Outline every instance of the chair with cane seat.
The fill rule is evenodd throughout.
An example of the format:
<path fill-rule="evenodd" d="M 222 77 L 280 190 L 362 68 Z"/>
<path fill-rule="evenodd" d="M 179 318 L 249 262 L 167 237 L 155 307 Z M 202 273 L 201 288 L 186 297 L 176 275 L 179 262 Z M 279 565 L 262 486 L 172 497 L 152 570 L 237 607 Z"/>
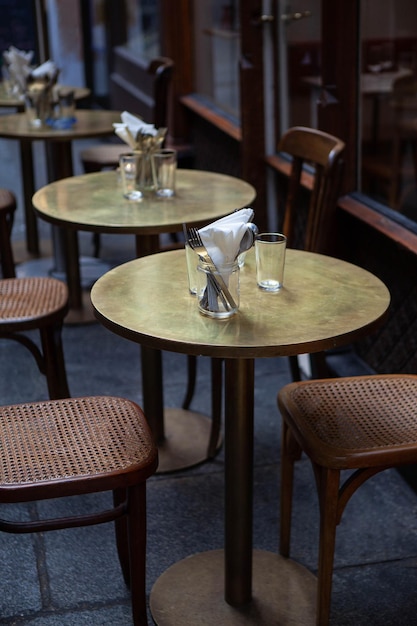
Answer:
<path fill-rule="evenodd" d="M 338 138 L 322 131 L 302 126 L 290 128 L 281 138 L 277 149 L 290 157 L 289 178 L 283 201 L 283 218 L 282 232 L 287 236 L 287 246 L 314 252 L 325 252 L 332 235 L 336 203 L 342 179 L 343 157 L 345 146 L 344 142 Z M 214 434 L 212 440 L 215 441 L 220 429 L 220 422 L 222 378 L 222 359 L 212 359 L 211 365 L 212 387 L 212 410 Z M 293 380 L 300 380 L 301 376 L 297 357 L 291 356 L 289 360 Z M 324 371 L 324 356 L 314 355 L 313 363 L 315 371 Z M 306 178 L 310 194 L 308 201 L 302 196 L 306 191 Z M 192 390 L 187 397 L 188 402 L 192 396 Z"/>
<path fill-rule="evenodd" d="M 329 251 L 333 235 L 336 204 L 342 180 L 343 159 L 345 143 L 337 137 L 316 129 L 298 126 L 290 128 L 280 139 L 278 150 L 291 158 L 289 177 L 282 203 L 283 219 L 281 230 L 287 237 L 287 247 L 299 248 L 312 252 L 325 253 Z M 293 380 L 300 380 L 301 376 L 297 357 L 290 357 L 290 365 Z M 323 368 L 324 359 L 322 355 L 314 360 L 314 366 Z M 309 199 L 305 198 L 306 185 L 309 189 Z"/>
<path fill-rule="evenodd" d="M 68 290 L 66 284 L 59 280 L 47 277 L 28 277 L 16 278 L 11 239 L 11 229 L 16 203 L 14 195 L 6 189 L 0 189 L 0 253 L 4 278 L 0 280 L 0 339 L 10 339 L 18 342 L 31 352 L 41 373 L 46 377 L 50 399 L 66 398 L 70 396 L 67 380 L 62 343 L 62 328 L 64 319 L 68 311 Z M 33 331 L 39 331 L 40 339 L 40 346 L 27 334 Z"/>
<path fill-rule="evenodd" d="M 345 378 L 304 381 L 291 383 L 282 388 L 278 395 L 278 404 L 282 418 L 280 554 L 289 557 L 294 464 L 303 452 L 309 457 L 314 471 L 319 500 L 320 526 L 316 624 L 326 626 L 329 620 L 336 530 L 348 501 L 357 489 L 369 478 L 385 469 L 417 462 L 417 375 L 370 375 Z M 341 484 L 342 474 L 343 470 L 348 470 L 346 480 Z"/>
<path fill-rule="evenodd" d="M 157 469 L 157 450 L 142 411 L 134 402 L 116 397 L 83 397 L 0 407 L 0 504 L 36 502 L 49 499 L 112 491 L 114 506 L 94 513 L 36 520 L 25 522 L 0 519 L 0 531 L 12 533 L 40 532 L 98 524 L 115 520 L 116 542 L 123 576 L 131 591 L 133 622 L 136 626 L 145 626 L 147 622 L 145 587 L 146 547 L 146 481 Z"/>
<path fill-rule="evenodd" d="M 167 127 L 172 78 L 174 65 L 171 59 L 164 57 L 156 57 L 144 69 L 137 68 L 140 98 L 135 99 L 132 113 L 139 116 L 147 123 L 153 124 L 156 128 Z M 101 144 L 82 150 L 80 156 L 85 173 L 96 172 L 107 168 L 112 169 L 118 167 L 120 154 L 129 151 L 128 147 L 118 139 L 117 143 Z M 126 108 L 124 96 L 116 94 L 112 105 L 115 109 L 119 108 L 118 98 L 123 101 L 123 108 Z"/>

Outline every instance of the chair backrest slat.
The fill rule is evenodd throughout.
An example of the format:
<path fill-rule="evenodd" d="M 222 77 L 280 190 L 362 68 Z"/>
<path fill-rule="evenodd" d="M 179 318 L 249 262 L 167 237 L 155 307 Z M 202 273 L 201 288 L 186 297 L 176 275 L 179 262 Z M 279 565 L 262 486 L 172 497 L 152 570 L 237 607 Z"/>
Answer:
<path fill-rule="evenodd" d="M 316 252 L 324 252 L 327 245 L 337 198 L 340 189 L 343 163 L 342 159 L 345 146 L 344 142 L 338 138 L 322 131 L 306 127 L 292 127 L 282 137 L 279 144 L 279 151 L 286 153 L 292 158 L 292 164 L 285 204 L 285 210 L 282 230 L 288 239 L 288 246 L 293 247 L 301 247 L 306 250 Z M 301 183 L 302 170 L 306 165 L 313 167 L 313 184 L 307 208 L 307 213 L 301 217 L 301 206 L 304 192 Z M 299 222 L 301 218 L 303 222 L 301 237 Z"/>

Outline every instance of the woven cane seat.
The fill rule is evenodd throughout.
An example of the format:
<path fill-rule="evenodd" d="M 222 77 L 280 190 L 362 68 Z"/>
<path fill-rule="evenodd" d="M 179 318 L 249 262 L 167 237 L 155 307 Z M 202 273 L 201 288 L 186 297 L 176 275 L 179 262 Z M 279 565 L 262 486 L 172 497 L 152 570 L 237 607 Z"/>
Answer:
<path fill-rule="evenodd" d="M 298 433 L 297 439 L 301 440 L 312 460 L 327 467 L 343 468 L 396 463 L 401 459 L 403 463 L 415 461 L 417 456 L 417 376 L 390 375 L 388 376 L 372 376 L 310 381 L 304 384 L 288 386 L 281 396 L 281 403 L 285 403 L 290 415 L 291 422 Z"/>
<path fill-rule="evenodd" d="M 147 626 L 146 581 L 146 481 L 157 469 L 157 449 L 142 410 L 134 403 L 123 398 L 98 396 L 47 401 L 0 407 L 0 504 L 36 501 L 112 490 L 114 506 L 88 513 L 75 514 L 68 517 L 55 517 L 24 521 L 0 518 L 0 531 L 13 533 L 42 532 L 92 525 L 115 521 L 116 545 L 124 579 L 131 591 L 133 626 Z"/>
<path fill-rule="evenodd" d="M 66 373 L 62 342 L 62 330 L 63 322 L 68 310 L 68 290 L 66 284 L 53 278 L 43 277 L 31 277 L 15 278 L 15 268 L 11 237 L 14 212 L 16 208 L 16 200 L 14 194 L 6 189 L 0 187 L 0 254 L 3 279 L 0 279 L 0 339 L 7 339 L 17 341 L 31 352 L 41 373 L 46 377 L 50 399 L 66 398 L 70 396 Z M 40 341 L 36 342 L 25 331 L 38 330 Z"/>
<path fill-rule="evenodd" d="M 417 375 L 376 375 L 335 379 L 315 380 L 292 383 L 284 387 L 278 394 L 278 403 L 282 418 L 280 542 L 280 554 L 289 557 L 292 513 L 292 499 L 294 464 L 304 452 L 311 460 L 314 470 L 320 507 L 320 539 L 318 572 L 316 625 L 326 626 L 329 621 L 336 529 L 342 518 L 343 512 L 351 497 L 362 484 L 377 473 L 389 468 L 417 462 Z M 350 470 L 342 482 L 343 470 Z"/>
<path fill-rule="evenodd" d="M 21 278 L 0 280 L 0 331 L 16 324 L 21 328 L 28 328 L 33 326 L 38 327 L 42 320 L 50 320 L 55 317 L 60 317 L 67 312 L 68 304 L 68 290 L 65 283 L 57 279 L 45 277 L 25 277 Z"/>
<path fill-rule="evenodd" d="M 78 491 L 74 486 L 77 480 L 90 482 L 88 488 L 83 488 L 82 493 L 98 490 L 99 483 L 109 480 L 111 474 L 131 473 L 126 478 L 126 485 L 132 483 L 141 473 L 149 475 L 155 467 L 156 459 L 155 446 L 145 421 L 136 404 L 125 399 L 112 397 L 84 397 L 14 405 L 0 408 L 0 429 L 3 453 L 0 468 L 0 501 L 16 502 L 30 496 L 32 490 L 36 490 L 38 498 L 44 497 L 52 482 L 58 482 L 60 496 Z"/>

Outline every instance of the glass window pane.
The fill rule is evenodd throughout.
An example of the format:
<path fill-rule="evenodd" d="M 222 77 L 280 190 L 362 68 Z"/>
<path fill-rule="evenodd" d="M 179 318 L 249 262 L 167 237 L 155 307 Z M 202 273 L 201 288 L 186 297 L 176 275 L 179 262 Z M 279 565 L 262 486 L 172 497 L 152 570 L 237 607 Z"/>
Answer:
<path fill-rule="evenodd" d="M 158 0 L 126 0 L 127 20 L 127 38 L 126 47 L 131 51 L 143 59 L 149 60 L 160 55 L 160 46 L 159 39 L 160 33 L 158 4 Z"/>
<path fill-rule="evenodd" d="M 240 116 L 239 109 L 239 62 L 240 40 L 238 21 L 237 1 L 214 0 L 202 2 L 194 0 L 194 17 L 195 75 L 194 79 L 196 92 L 207 98 L 225 113 L 230 114 L 238 120 Z"/>
<path fill-rule="evenodd" d="M 298 125 L 317 127 L 317 112 L 316 103 L 321 86 L 321 0 L 313 0 L 308 3 L 308 9 L 304 11 L 297 0 L 280 0 L 280 19 L 278 23 L 280 93 L 281 131 L 293 126 Z"/>
<path fill-rule="evenodd" d="M 360 186 L 362 191 L 376 200 L 412 219 L 417 220 L 416 172 L 417 112 L 417 8 L 415 0 L 361 0 L 361 39 L 362 43 L 361 82 L 361 148 L 362 152 Z"/>

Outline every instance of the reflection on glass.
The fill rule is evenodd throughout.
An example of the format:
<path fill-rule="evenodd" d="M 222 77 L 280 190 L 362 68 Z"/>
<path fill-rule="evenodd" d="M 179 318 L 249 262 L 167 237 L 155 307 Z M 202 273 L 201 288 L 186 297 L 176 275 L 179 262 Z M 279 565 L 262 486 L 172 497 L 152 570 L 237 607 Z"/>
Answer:
<path fill-rule="evenodd" d="M 317 128 L 317 104 L 318 96 L 321 90 L 321 0 L 312 0 L 301 7 L 294 2 L 280 0 L 279 4 L 281 21 L 278 26 L 279 32 L 279 52 L 277 56 L 281 59 L 279 77 L 280 109 L 281 113 L 280 127 L 283 131 L 293 126 L 302 125 Z M 302 8 L 309 9 L 305 11 L 298 11 Z"/>
<path fill-rule="evenodd" d="M 361 26 L 362 60 L 360 81 L 361 95 L 361 190 L 376 200 L 412 219 L 417 220 L 416 168 L 415 164 L 417 133 L 417 80 L 416 73 L 417 51 L 417 12 L 414 0 L 363 0 L 361 4 Z"/>
<path fill-rule="evenodd" d="M 196 67 L 195 82 L 197 92 L 207 98 L 226 113 L 233 115 L 237 120 L 240 116 L 239 105 L 239 64 L 240 42 L 237 0 L 213 0 L 205 2 L 194 0 L 195 45 Z"/>
<path fill-rule="evenodd" d="M 138 54 L 141 58 L 149 60 L 160 55 L 159 32 L 160 28 L 159 21 L 158 0 L 125 0 L 127 16 L 127 39 L 126 46 L 133 52 Z"/>

